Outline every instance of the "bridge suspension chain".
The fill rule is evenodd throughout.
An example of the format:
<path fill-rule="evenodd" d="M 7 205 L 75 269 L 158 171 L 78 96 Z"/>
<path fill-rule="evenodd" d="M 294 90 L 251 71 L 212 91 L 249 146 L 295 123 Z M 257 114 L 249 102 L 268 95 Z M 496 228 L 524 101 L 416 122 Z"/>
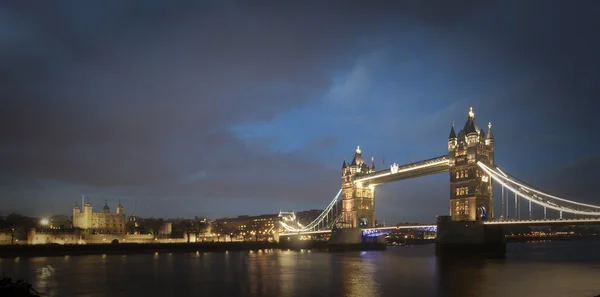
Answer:
<path fill-rule="evenodd" d="M 335 208 L 341 196 L 342 191 L 341 188 L 337 194 L 330 203 L 320 214 L 320 215 L 311 222 L 305 226 L 302 225 L 298 222 L 295 223 L 301 228 L 295 228 L 289 225 L 284 222 L 280 221 L 281 226 L 286 230 L 290 232 L 299 232 L 314 231 L 318 229 L 325 229 L 332 225 L 332 221 L 339 221 L 340 214 L 335 215 Z M 329 219 L 331 216 L 332 220 Z M 330 216 L 330 212 L 332 215 Z"/>
<path fill-rule="evenodd" d="M 515 193 L 515 211 L 518 211 L 517 207 L 518 205 L 518 197 L 524 198 L 530 202 L 544 207 L 544 216 L 546 216 L 546 208 L 547 208 L 559 211 L 562 219 L 563 212 L 568 213 L 581 215 L 600 216 L 600 206 L 593 205 L 570 200 L 545 193 L 532 187 L 528 186 L 505 173 L 497 167 L 493 169 L 478 161 L 477 165 L 494 180 L 499 183 L 504 187 Z M 587 208 L 582 210 L 581 206 Z"/>

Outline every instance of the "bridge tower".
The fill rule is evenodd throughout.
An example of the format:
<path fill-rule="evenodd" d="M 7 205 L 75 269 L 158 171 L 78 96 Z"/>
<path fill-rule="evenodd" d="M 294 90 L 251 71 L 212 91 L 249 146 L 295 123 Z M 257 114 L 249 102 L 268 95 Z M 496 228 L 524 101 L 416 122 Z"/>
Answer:
<path fill-rule="evenodd" d="M 452 219 L 458 221 L 465 220 L 469 221 L 484 220 L 490 220 L 494 218 L 493 188 L 491 178 L 477 166 L 478 160 L 492 168 L 494 164 L 494 139 L 491 128 L 491 122 L 488 126 L 488 134 L 479 128 L 475 122 L 475 115 L 471 107 L 468 118 L 462 130 L 456 135 L 453 122 L 448 141 L 448 152 L 450 171 L 450 215 Z"/>
<path fill-rule="evenodd" d="M 352 162 L 348 164 L 344 161 L 342 167 L 342 216 L 341 223 L 344 228 L 371 228 L 375 226 L 375 203 L 374 199 L 375 189 L 375 185 L 364 185 L 361 183 L 355 183 L 354 180 L 358 177 L 375 171 L 374 159 L 371 160 L 371 166 L 367 165 L 362 156 L 361 148 L 357 146 Z"/>

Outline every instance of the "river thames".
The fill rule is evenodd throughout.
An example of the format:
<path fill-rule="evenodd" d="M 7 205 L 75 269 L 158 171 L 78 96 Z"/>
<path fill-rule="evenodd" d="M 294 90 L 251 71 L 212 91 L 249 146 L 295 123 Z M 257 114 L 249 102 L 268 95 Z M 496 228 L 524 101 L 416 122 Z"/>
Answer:
<path fill-rule="evenodd" d="M 44 296 L 145 296 L 311 296 L 489 296 L 563 296 L 568 297 L 600 295 L 600 240 L 590 241 L 521 243 L 508 243 L 506 259 L 440 261 L 434 254 L 434 245 L 391 247 L 386 251 L 334 253 L 307 251 L 281 251 L 277 250 L 217 253 L 174 253 L 127 255 L 97 255 L 54 257 L 10 258 L 0 259 L 0 272 L 15 279 L 26 279 Z"/>

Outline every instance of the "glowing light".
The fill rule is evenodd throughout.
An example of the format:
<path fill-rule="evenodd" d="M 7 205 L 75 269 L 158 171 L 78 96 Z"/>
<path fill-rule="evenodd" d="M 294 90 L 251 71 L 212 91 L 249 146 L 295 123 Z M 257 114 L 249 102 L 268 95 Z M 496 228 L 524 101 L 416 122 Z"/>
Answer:
<path fill-rule="evenodd" d="M 538 200 L 533 198 L 526 194 L 521 192 L 510 185 L 504 181 L 502 176 L 498 175 L 482 163 L 478 161 L 478 165 L 487 173 L 499 183 L 510 190 L 516 195 L 533 202 L 534 203 L 554 210 L 568 212 L 568 213 L 584 215 L 589 215 L 600 216 L 600 212 L 594 212 L 573 210 L 562 206 L 554 206 L 557 204 L 552 203 L 552 204 L 543 201 L 541 202 Z M 582 204 L 571 201 L 565 201 L 575 204 Z M 599 206 L 593 206 L 597 208 Z"/>
<path fill-rule="evenodd" d="M 470 118 L 474 118 L 475 115 L 473 111 L 473 107 L 470 107 L 470 109 L 469 114 L 468 112 Z"/>
<path fill-rule="evenodd" d="M 40 224 L 44 226 L 48 225 L 49 224 L 49 220 L 45 218 L 44 218 L 40 220 Z"/>
<path fill-rule="evenodd" d="M 358 179 L 354 181 L 356 183 L 364 181 L 387 176 L 399 173 L 403 173 L 430 167 L 446 164 L 448 164 L 448 160 L 446 158 L 442 158 L 442 160 L 440 160 L 430 163 L 415 166 L 401 169 L 394 163 L 390 169 L 390 171 L 382 174 L 379 174 Z"/>
<path fill-rule="evenodd" d="M 567 223 L 588 222 L 600 222 L 600 218 L 583 218 L 579 219 L 563 219 L 559 220 L 555 219 L 530 220 L 502 221 L 487 221 L 483 224 L 490 225 L 512 225 L 525 224 L 529 225 L 534 224 L 546 225 L 552 223 L 563 224 Z"/>
<path fill-rule="evenodd" d="M 496 181 L 500 182 L 499 178 L 508 182 L 516 185 L 524 189 L 526 189 L 538 194 L 554 199 L 565 202 L 577 205 L 600 209 L 600 206 L 582 203 L 562 198 L 536 190 L 527 186 L 517 182 L 509 178 L 505 173 L 500 170 L 500 168 L 496 168 L 503 176 L 498 175 L 495 171 L 488 167 L 484 164 L 478 161 L 478 164 L 483 170 L 487 172 L 491 175 L 496 178 Z M 552 202 L 547 202 L 550 203 Z"/>
<path fill-rule="evenodd" d="M 357 154 L 361 154 L 360 146 L 357 146 L 356 152 Z"/>

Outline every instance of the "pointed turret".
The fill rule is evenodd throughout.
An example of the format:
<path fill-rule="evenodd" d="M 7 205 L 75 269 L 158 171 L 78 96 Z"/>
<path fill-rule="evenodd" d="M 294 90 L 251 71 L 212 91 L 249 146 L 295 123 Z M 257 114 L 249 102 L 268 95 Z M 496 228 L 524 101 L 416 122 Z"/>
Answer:
<path fill-rule="evenodd" d="M 123 214 L 124 212 L 124 208 L 121 204 L 120 200 L 119 199 L 116 211 L 117 214 Z"/>
<path fill-rule="evenodd" d="M 454 127 L 454 122 L 451 123 L 451 128 L 448 140 L 448 150 L 449 152 L 454 150 L 457 144 L 457 138 Z"/>
<path fill-rule="evenodd" d="M 72 208 L 79 210 L 80 209 L 77 202 L 76 202 L 74 207 Z"/>
<path fill-rule="evenodd" d="M 469 112 L 468 114 L 469 116 L 467 120 L 463 129 L 463 130 L 467 136 L 468 135 L 474 133 L 478 133 L 480 129 L 477 126 L 475 122 L 475 115 L 473 111 L 473 108 L 471 107 Z"/>
<path fill-rule="evenodd" d="M 345 159 L 344 159 L 342 167 L 342 169 L 346 169 L 347 168 L 347 164 Z"/>
<path fill-rule="evenodd" d="M 492 131 L 492 126 L 491 121 L 488 125 L 488 132 L 486 140 L 487 139 L 494 139 L 494 137 Z"/>
<path fill-rule="evenodd" d="M 362 153 L 360 149 L 360 146 L 357 146 L 357 148 L 355 152 L 354 157 L 350 165 L 351 166 L 361 166 L 364 162 L 365 164 L 363 157 L 362 158 Z"/>
<path fill-rule="evenodd" d="M 103 210 L 105 213 L 109 213 L 110 211 L 110 209 L 107 204 L 107 200 L 105 200 L 105 207 L 104 205 Z"/>
<path fill-rule="evenodd" d="M 494 137 L 492 131 L 492 126 L 491 121 L 488 125 L 488 131 L 487 136 L 485 140 L 485 144 L 489 146 L 493 146 L 494 144 Z"/>
<path fill-rule="evenodd" d="M 466 136 L 464 130 L 460 130 L 457 137 L 458 139 L 458 141 L 464 141 L 462 142 L 466 141 Z"/>
<path fill-rule="evenodd" d="M 367 164 L 363 162 L 360 166 L 361 170 L 360 172 L 364 173 L 368 173 L 369 167 Z"/>
<path fill-rule="evenodd" d="M 457 138 L 454 128 L 454 122 L 452 122 L 451 129 L 449 136 L 449 140 L 453 140 Z"/>
<path fill-rule="evenodd" d="M 370 170 L 374 172 L 376 170 L 375 168 L 374 157 L 372 157 L 371 160 L 371 165 Z"/>

